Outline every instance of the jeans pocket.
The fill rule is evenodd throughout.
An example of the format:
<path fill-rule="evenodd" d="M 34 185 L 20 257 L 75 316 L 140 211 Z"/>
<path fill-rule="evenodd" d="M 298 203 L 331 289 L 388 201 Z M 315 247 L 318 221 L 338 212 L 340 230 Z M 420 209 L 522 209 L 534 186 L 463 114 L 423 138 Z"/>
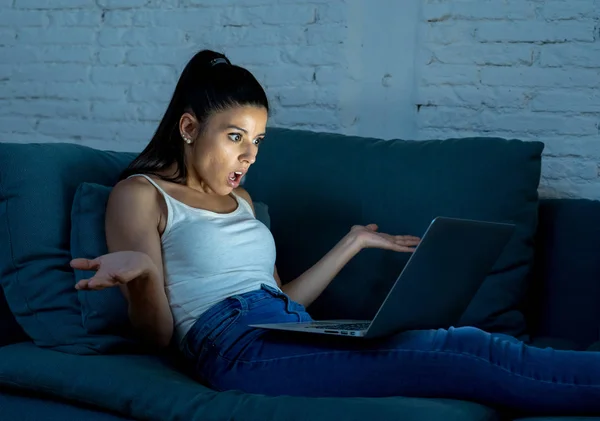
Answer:
<path fill-rule="evenodd" d="M 235 324 L 238 320 L 242 314 L 242 310 L 238 308 L 234 308 L 228 316 L 221 319 L 207 335 L 207 342 L 214 345 L 218 341 L 222 340 Z"/>
<path fill-rule="evenodd" d="M 240 308 L 233 308 L 229 307 L 215 311 L 215 313 L 210 315 L 206 314 L 199 318 L 187 333 L 181 346 L 181 350 L 185 357 L 192 360 L 197 360 L 205 357 L 207 352 L 214 347 L 215 342 L 226 333 L 234 324 L 240 316 L 241 312 Z"/>

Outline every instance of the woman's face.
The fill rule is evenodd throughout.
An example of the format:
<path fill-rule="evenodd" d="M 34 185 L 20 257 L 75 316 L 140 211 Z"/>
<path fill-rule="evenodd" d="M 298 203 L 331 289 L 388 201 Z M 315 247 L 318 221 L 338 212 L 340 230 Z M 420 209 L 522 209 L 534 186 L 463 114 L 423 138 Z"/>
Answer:
<path fill-rule="evenodd" d="M 199 132 L 197 122 L 193 116 L 187 114 L 182 117 L 181 130 L 187 137 L 193 139 L 191 144 L 185 143 L 186 157 L 186 163 L 188 170 L 188 185 L 199 188 L 206 193 L 212 193 L 220 195 L 229 195 L 233 189 L 238 187 L 242 178 L 256 159 L 260 141 L 264 138 L 268 116 L 267 110 L 263 107 L 247 106 L 237 106 L 211 115 L 207 120 L 202 131 Z"/>

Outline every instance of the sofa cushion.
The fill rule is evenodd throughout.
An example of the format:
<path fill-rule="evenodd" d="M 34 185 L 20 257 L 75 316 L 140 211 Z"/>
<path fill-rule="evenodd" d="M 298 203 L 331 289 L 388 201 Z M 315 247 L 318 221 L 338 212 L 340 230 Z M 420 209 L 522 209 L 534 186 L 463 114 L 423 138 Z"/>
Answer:
<path fill-rule="evenodd" d="M 520 335 L 527 329 L 519 306 L 526 291 L 534 255 L 534 235 L 537 221 L 538 185 L 540 180 L 542 143 L 494 138 L 471 138 L 423 141 L 382 140 L 304 131 L 270 128 L 255 163 L 248 174 L 245 186 L 255 200 L 263 201 L 269 206 L 272 227 L 278 251 L 277 266 L 283 282 L 292 280 L 317 262 L 356 224 L 377 223 L 383 233 L 422 235 L 434 217 L 443 216 L 516 223 L 514 235 L 458 324 L 476 326 L 492 332 Z M 408 259 L 408 254 L 369 249 L 363 251 L 349 262 L 309 310 L 314 318 L 346 318 L 371 319 Z"/>
<path fill-rule="evenodd" d="M 105 209 L 112 187 L 98 184 L 85 182 L 80 185 L 76 191 L 71 212 L 71 257 L 95 258 L 108 252 L 105 237 Z M 131 328 L 128 317 L 127 302 L 118 288 L 108 288 L 100 291 L 90 291 L 82 290 L 78 291 L 78 296 L 81 306 L 83 325 L 89 333 L 109 333 L 127 336 L 131 336 Z M 268 227 L 270 224 L 267 205 L 259 202 L 253 202 L 256 217 Z M 93 271 L 75 270 L 75 282 L 93 276 Z"/>
<path fill-rule="evenodd" d="M 93 408 L 65 401 L 53 399 L 47 399 L 37 394 L 10 393 L 6 392 L 0 392 L 0 408 L 2 408 L 2 419 L 7 420 L 32 421 L 57 421 L 74 420 L 97 421 L 132 421 L 132 419 L 119 416 Z"/>
<path fill-rule="evenodd" d="M 389 420 L 422 421 L 443 419 L 447 421 L 494 420 L 497 415 L 492 409 L 474 403 L 452 400 L 393 397 L 389 398 L 307 398 L 283 396 L 275 397 L 247 394 L 235 391 L 217 392 L 207 388 L 174 368 L 171 358 L 139 355 L 73 355 L 35 347 L 26 343 L 11 345 L 0 349 L 0 387 L 9 387 L 30 390 L 102 408 L 136 419 L 168 421 L 173 420 L 290 420 L 310 420 L 315 421 L 337 419 L 363 421 Z"/>
<path fill-rule="evenodd" d="M 73 197 L 78 186 L 85 181 L 108 185 L 114 184 L 120 172 L 133 159 L 133 154 L 100 151 L 75 144 L 26 144 L 0 143 L 0 240 L 0 281 L 9 306 L 17 321 L 36 345 L 74 353 L 93 353 L 115 351 L 129 348 L 130 343 L 115 335 L 91 335 L 84 329 L 77 292 L 74 288 L 75 278 L 69 263 L 71 256 L 69 244 L 71 222 L 70 215 Z"/>
<path fill-rule="evenodd" d="M 600 213 L 600 201 L 581 199 L 545 199 L 540 201 L 540 213 L 536 253 L 536 275 L 530 291 L 530 301 L 528 305 L 530 326 L 536 335 L 557 337 L 577 343 L 578 349 L 584 349 L 600 339 L 600 225 L 598 221 Z"/>

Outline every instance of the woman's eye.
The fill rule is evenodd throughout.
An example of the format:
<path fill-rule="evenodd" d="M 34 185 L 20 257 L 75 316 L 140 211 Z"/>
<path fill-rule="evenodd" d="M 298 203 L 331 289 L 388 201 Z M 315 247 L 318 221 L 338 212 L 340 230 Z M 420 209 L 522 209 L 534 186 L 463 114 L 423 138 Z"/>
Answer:
<path fill-rule="evenodd" d="M 229 137 L 232 141 L 237 142 L 241 141 L 242 140 L 242 136 L 238 133 L 231 133 L 233 134 L 229 134 Z"/>
<path fill-rule="evenodd" d="M 264 139 L 262 138 L 258 138 L 254 140 L 256 146 L 257 145 L 258 146 L 261 142 Z"/>

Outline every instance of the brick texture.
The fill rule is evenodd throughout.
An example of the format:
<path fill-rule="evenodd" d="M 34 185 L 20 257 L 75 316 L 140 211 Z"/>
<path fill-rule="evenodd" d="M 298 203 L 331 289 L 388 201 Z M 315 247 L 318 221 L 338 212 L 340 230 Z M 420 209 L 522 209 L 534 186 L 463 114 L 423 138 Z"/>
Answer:
<path fill-rule="evenodd" d="M 342 67 L 343 44 L 347 29 L 340 11 L 345 0 L 282 0 L 275 2 L 266 0 L 72 0 L 0 0 L 0 141 L 65 141 L 118 150 L 139 150 L 150 138 L 163 114 L 181 70 L 194 53 L 205 48 L 225 52 L 234 63 L 250 69 L 267 90 L 272 109 L 271 125 L 318 130 L 339 131 L 338 94 L 336 90 L 347 71 Z"/>
<path fill-rule="evenodd" d="M 270 125 L 295 128 L 422 139 L 462 136 L 496 136 L 545 141 L 541 195 L 557 197 L 583 197 L 600 199 L 600 0 L 406 0 L 379 14 L 367 13 L 377 4 L 330 0 L 0 0 L 0 141 L 67 141 L 116 150 L 139 150 L 148 141 L 164 111 L 183 66 L 198 49 L 208 48 L 226 52 L 233 62 L 251 70 L 267 90 L 272 108 Z M 419 13 L 406 19 L 419 23 L 415 44 L 408 45 L 400 33 L 378 23 L 382 16 L 400 16 L 410 2 Z M 394 114 L 401 121 L 415 121 L 414 127 L 400 133 Z M 373 82 L 392 90 L 372 91 Z M 410 79 L 400 89 L 397 81 Z M 390 116 L 388 121 L 378 119 L 380 115 Z"/>
<path fill-rule="evenodd" d="M 540 194 L 545 197 L 580 197 L 600 199 L 600 132 L 600 3 L 596 0 L 505 0 L 467 0 L 461 1 L 427 0 L 422 2 L 420 37 L 416 62 L 416 94 L 418 137 L 422 139 L 461 136 L 495 136 L 543 141 L 546 145 L 544 156 Z"/>

